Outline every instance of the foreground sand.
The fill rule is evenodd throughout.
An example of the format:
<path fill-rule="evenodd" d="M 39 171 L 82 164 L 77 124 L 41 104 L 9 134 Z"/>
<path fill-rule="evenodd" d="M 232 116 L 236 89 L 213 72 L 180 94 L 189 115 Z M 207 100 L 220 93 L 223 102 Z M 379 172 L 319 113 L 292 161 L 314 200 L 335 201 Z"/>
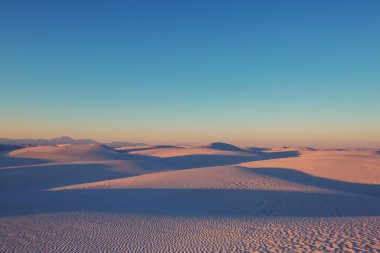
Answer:
<path fill-rule="evenodd" d="M 42 147 L 33 147 L 4 152 L 0 155 L 0 252 L 98 252 L 102 251 L 119 252 L 276 252 L 343 252 L 380 252 L 380 156 L 377 150 L 347 150 L 315 151 L 307 149 L 264 149 L 250 148 L 242 149 L 225 144 L 217 143 L 200 147 L 142 146 L 113 149 L 102 145 Z"/>

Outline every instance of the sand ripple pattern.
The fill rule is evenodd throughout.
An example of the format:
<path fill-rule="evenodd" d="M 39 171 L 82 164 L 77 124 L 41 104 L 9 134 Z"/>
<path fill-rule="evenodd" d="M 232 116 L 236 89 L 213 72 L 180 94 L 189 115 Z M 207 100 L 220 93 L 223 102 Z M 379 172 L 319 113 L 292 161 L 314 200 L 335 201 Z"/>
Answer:
<path fill-rule="evenodd" d="M 203 218 L 160 216 L 142 216 L 95 213 L 56 213 L 58 214 L 35 215 L 24 217 L 1 218 L 0 229 L 0 252 L 65 252 L 264 252 L 380 252 L 380 217 L 370 217 L 350 218 L 346 217 L 330 218 L 285 218 L 281 217 L 233 218 Z"/>

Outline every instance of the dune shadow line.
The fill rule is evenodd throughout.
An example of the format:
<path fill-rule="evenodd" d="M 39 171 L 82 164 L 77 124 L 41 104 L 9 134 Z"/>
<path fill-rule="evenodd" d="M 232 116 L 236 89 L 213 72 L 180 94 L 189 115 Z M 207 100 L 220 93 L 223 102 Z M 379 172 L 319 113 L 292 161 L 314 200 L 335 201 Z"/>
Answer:
<path fill-rule="evenodd" d="M 324 188 L 341 191 L 359 194 L 368 195 L 376 197 L 380 197 L 380 184 L 371 184 L 357 183 L 347 182 L 326 178 L 319 177 L 310 175 L 293 169 L 283 168 L 253 168 L 251 171 L 263 175 L 273 177 L 292 182 L 310 186 Z"/>
<path fill-rule="evenodd" d="M 222 217 L 244 216 L 253 217 L 261 216 L 290 217 L 329 217 L 352 216 L 380 216 L 380 203 L 379 199 L 355 197 L 350 195 L 308 192 L 253 190 L 211 189 L 93 189 L 89 190 L 77 190 L 33 192 L 8 194 L 2 197 L 2 204 L 0 208 L 0 217 L 61 212 L 95 212 L 142 215 L 156 215 Z"/>

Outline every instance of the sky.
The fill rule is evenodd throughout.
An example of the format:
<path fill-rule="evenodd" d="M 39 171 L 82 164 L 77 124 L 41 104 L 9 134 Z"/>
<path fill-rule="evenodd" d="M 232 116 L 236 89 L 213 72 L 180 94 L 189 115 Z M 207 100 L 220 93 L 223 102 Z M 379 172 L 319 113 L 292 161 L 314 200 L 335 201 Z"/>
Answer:
<path fill-rule="evenodd" d="M 206 1 L 202 0 L 148 1 L 85 1 L 81 0 L 35 1 L 1 0 L 0 5 L 0 138 L 50 138 L 66 135 L 76 138 L 91 138 L 101 141 L 140 141 L 153 144 L 202 144 L 215 141 L 221 141 L 247 146 L 376 147 L 380 147 L 380 1 L 374 0 L 318 0 L 278 1 L 270 0 Z"/>

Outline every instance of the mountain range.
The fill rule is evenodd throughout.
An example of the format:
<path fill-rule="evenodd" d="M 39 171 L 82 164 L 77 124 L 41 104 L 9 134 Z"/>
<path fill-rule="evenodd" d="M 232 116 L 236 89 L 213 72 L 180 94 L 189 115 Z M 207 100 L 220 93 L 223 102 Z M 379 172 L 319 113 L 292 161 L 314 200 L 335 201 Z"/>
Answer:
<path fill-rule="evenodd" d="M 83 145 L 94 144 L 105 144 L 111 146 L 129 146 L 142 145 L 145 143 L 140 143 L 126 142 L 120 141 L 108 143 L 101 143 L 97 141 L 90 139 L 74 139 L 70 137 L 66 136 L 61 136 L 63 137 L 48 139 L 41 139 L 43 138 L 35 139 L 16 139 L 0 138 L 0 143 L 2 144 L 17 145 L 50 145 L 71 144 Z"/>

